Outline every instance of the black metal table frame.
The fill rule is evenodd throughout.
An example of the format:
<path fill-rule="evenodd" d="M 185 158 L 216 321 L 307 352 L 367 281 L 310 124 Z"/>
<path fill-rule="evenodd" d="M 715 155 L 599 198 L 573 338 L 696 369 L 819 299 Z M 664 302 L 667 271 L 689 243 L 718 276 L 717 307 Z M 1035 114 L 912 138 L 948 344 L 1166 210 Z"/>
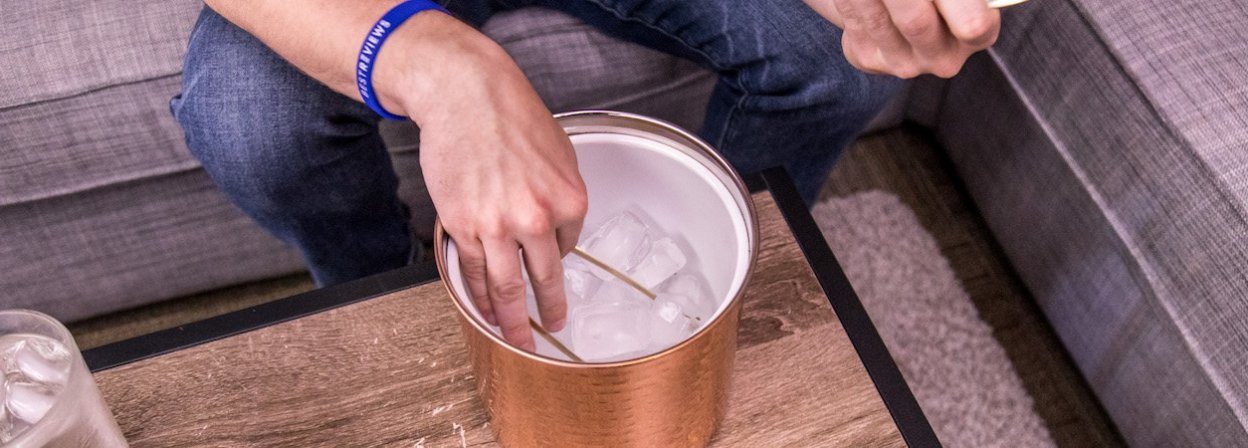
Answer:
<path fill-rule="evenodd" d="M 770 191 L 857 353 L 906 443 L 912 447 L 935 447 L 940 445 L 931 427 L 840 266 L 784 169 L 774 168 L 745 178 L 751 192 Z M 431 263 L 414 265 L 334 286 L 315 290 L 211 318 L 90 349 L 82 353 L 92 372 L 111 368 L 314 314 L 438 280 L 437 268 Z"/>

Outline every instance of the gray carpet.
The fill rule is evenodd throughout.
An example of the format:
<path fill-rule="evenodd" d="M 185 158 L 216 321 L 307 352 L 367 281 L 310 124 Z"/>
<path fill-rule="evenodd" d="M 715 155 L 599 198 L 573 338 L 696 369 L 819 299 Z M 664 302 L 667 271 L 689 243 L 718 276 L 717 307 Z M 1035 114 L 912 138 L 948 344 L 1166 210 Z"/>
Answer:
<path fill-rule="evenodd" d="M 942 443 L 948 447 L 1054 446 L 1053 441 L 1003 348 L 996 342 L 931 235 L 921 225 L 913 212 L 894 196 L 875 190 L 820 202 L 811 211 Z"/>

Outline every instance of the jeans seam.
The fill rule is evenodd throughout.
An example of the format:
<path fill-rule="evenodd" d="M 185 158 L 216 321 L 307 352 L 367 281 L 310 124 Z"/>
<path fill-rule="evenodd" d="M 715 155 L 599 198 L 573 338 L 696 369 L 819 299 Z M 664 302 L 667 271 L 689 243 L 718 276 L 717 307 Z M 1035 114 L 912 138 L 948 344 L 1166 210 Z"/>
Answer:
<path fill-rule="evenodd" d="M 621 12 L 606 5 L 600 0 L 587 0 L 588 2 L 613 15 L 619 20 L 628 21 L 640 24 L 683 45 L 687 49 L 699 55 L 711 66 L 721 73 L 721 79 L 727 70 L 701 49 L 694 46 L 681 37 L 674 35 L 650 22 L 634 16 L 628 16 Z M 725 120 L 724 129 L 720 132 L 714 147 L 723 150 L 723 144 L 734 130 L 731 125 L 739 111 L 743 109 L 745 101 L 749 98 L 749 90 L 745 88 L 744 73 L 739 73 L 738 77 L 734 79 L 735 87 L 741 91 L 742 95 L 733 106 Z"/>
<path fill-rule="evenodd" d="M 749 92 L 743 90 L 742 96 L 733 107 L 725 121 L 724 129 L 715 145 L 720 151 L 724 151 L 724 145 L 726 141 L 731 140 L 730 137 L 735 136 L 736 130 L 733 124 L 740 111 L 743 110 L 745 101 L 749 98 Z"/>

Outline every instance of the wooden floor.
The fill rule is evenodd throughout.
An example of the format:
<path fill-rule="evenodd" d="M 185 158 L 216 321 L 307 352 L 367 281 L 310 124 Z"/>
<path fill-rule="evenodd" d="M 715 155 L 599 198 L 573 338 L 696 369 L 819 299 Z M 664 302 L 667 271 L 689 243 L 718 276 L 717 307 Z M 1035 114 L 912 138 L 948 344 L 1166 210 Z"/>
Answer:
<path fill-rule="evenodd" d="M 912 208 L 926 229 L 933 234 L 981 314 L 1009 356 L 1058 446 L 1081 447 L 1123 446 L 1042 315 L 1010 267 L 959 182 L 946 157 L 923 130 L 905 127 L 863 137 L 844 154 L 822 194 L 836 196 L 874 189 L 891 192 Z M 313 286 L 307 275 L 300 275 L 210 292 L 175 301 L 106 316 L 70 326 L 83 349 L 232 311 L 309 289 Z"/>
<path fill-rule="evenodd" d="M 925 228 L 934 236 L 981 315 L 1005 350 L 1058 445 L 1065 447 L 1108 447 L 1124 445 L 1095 400 L 1042 314 L 1016 276 L 957 178 L 952 165 L 926 131 L 916 128 L 904 127 L 867 136 L 861 139 L 843 155 L 823 192 L 823 196 L 844 196 L 858 191 L 883 190 L 896 195 L 914 211 Z"/>

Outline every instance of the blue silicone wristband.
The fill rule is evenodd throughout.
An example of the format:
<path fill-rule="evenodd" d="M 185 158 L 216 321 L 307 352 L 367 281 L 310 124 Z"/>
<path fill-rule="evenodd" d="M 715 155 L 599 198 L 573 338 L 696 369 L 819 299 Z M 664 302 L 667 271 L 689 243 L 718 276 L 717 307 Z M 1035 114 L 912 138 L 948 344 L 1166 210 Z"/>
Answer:
<path fill-rule="evenodd" d="M 372 83 L 372 73 L 381 47 L 394 29 L 416 14 L 428 10 L 435 10 L 446 13 L 445 9 L 431 0 L 408 0 L 393 7 L 376 22 L 363 42 L 357 61 L 357 71 L 356 75 L 359 92 L 366 105 L 383 118 L 391 120 L 404 120 L 408 117 L 396 115 L 385 110 L 380 104 L 376 96 Z"/>

